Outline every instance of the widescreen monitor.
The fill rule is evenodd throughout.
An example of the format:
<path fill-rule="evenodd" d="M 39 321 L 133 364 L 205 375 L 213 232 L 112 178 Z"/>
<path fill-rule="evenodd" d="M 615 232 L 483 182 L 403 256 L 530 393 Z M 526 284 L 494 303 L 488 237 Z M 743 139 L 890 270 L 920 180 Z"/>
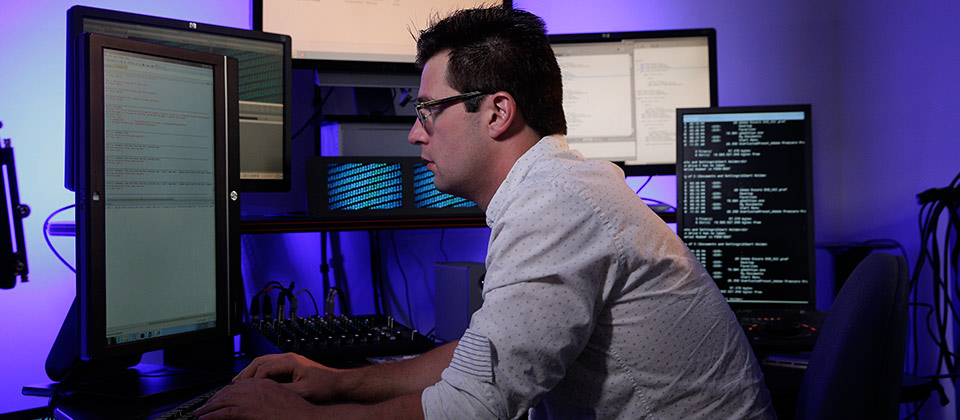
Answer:
<path fill-rule="evenodd" d="M 240 187 L 242 191 L 289 191 L 291 182 L 290 153 L 292 86 L 292 67 L 290 57 L 291 40 L 289 36 L 123 12 L 74 5 L 68 10 L 67 27 L 67 50 L 66 157 L 65 187 L 73 191 L 74 163 L 71 159 L 79 110 L 77 99 L 78 82 L 74 77 L 78 72 L 78 38 L 84 32 L 97 33 L 235 57 L 239 64 L 240 126 Z"/>
<path fill-rule="evenodd" d="M 793 309 L 800 311 L 815 311 L 814 225 L 813 221 L 811 111 L 810 105 L 725 107 L 677 110 L 677 226 L 679 235 L 717 283 L 723 295 L 734 310 Z"/>
<path fill-rule="evenodd" d="M 717 91 L 716 34 L 714 29 L 702 29 L 550 35 L 550 40 L 562 72 L 563 82 L 563 103 L 568 127 L 567 140 L 572 148 L 581 151 L 587 158 L 608 160 L 621 164 L 627 175 L 662 175 L 675 173 L 676 147 L 675 117 L 677 108 L 718 106 Z"/>
<path fill-rule="evenodd" d="M 48 373 L 53 379 L 66 373 L 74 363 L 108 363 L 151 351 L 209 340 L 228 338 L 234 328 L 230 302 L 233 285 L 239 285 L 239 260 L 237 179 L 237 128 L 238 104 L 237 60 L 229 57 L 97 34 L 84 34 L 80 39 L 78 59 L 79 70 L 77 151 L 78 175 L 76 184 L 77 218 L 77 298 L 48 361 Z"/>
<path fill-rule="evenodd" d="M 291 53 L 295 67 L 317 70 L 322 85 L 392 87 L 418 87 L 420 71 L 414 65 L 416 50 L 414 34 L 428 27 L 432 18 L 446 16 L 453 10 L 499 4 L 511 7 L 512 0 L 428 0 L 406 1 L 341 1 L 253 0 L 254 29 L 288 34 L 294 39 Z"/>

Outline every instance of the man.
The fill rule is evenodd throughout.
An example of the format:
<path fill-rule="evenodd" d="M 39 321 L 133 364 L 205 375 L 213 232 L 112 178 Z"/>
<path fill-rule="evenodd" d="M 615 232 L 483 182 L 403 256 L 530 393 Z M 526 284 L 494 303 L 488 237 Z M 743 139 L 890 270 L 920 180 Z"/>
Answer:
<path fill-rule="evenodd" d="M 464 337 L 411 360 L 351 370 L 334 370 L 291 354 L 259 357 L 205 407 L 201 419 L 239 418 L 508 419 L 529 414 L 531 419 L 774 418 L 762 375 L 740 327 L 707 273 L 670 229 L 625 184 L 622 171 L 606 162 L 587 161 L 566 146 L 560 71 L 546 37 L 542 20 L 526 12 L 495 7 L 460 11 L 422 32 L 418 40 L 418 64 L 422 66 L 418 119 L 407 137 L 419 147 L 439 190 L 471 199 L 485 211 L 491 231 L 482 306 L 473 316 Z"/>

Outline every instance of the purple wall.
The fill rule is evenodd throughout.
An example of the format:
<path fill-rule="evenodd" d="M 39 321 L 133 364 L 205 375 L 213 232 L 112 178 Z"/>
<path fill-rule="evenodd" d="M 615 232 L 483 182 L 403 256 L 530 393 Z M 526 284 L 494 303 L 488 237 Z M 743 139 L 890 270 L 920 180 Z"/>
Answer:
<path fill-rule="evenodd" d="M 915 194 L 928 188 L 945 186 L 960 169 L 960 145 L 953 122 L 960 121 L 960 84 L 957 80 L 959 33 L 953 28 L 960 19 L 960 5 L 937 2 L 937 6 L 895 1 L 853 1 L 763 2 L 751 0 L 708 2 L 685 0 L 662 2 L 630 0 L 600 1 L 514 0 L 514 4 L 544 17 L 552 33 L 715 27 L 718 33 L 719 97 L 721 105 L 812 103 L 814 116 L 815 190 L 817 240 L 828 241 L 891 238 L 903 243 L 914 261 L 918 251 Z M 5 6 L 0 28 L 2 75 L 0 79 L 0 137 L 14 140 L 22 201 L 34 209 L 25 224 L 32 281 L 0 293 L 0 377 L 0 413 L 42 405 L 45 400 L 19 396 L 21 385 L 46 381 L 42 364 L 74 293 L 73 275 L 48 250 L 42 236 L 43 218 L 74 200 L 72 194 L 62 188 L 65 14 L 71 2 L 53 0 Z M 432 296 L 416 289 L 432 290 L 432 262 L 445 259 L 482 261 L 488 233 L 483 229 L 454 230 L 384 232 L 381 237 L 397 306 L 405 308 L 404 281 L 393 255 L 394 240 L 403 265 L 417 327 L 426 332 L 433 326 Z M 244 238 L 244 273 L 248 278 L 268 275 L 318 291 L 319 238 L 313 234 L 257 235 Z M 91 1 L 86 5 L 245 28 L 249 28 L 249 0 L 135 2 Z M 364 284 L 369 275 L 366 233 L 342 233 L 344 263 L 351 286 L 351 298 L 358 310 L 369 305 Z M 673 202 L 673 179 L 664 176 L 642 195 Z M 73 246 L 69 238 L 53 238 L 54 244 L 72 262 Z M 830 257 L 818 253 L 818 274 L 829 278 Z M 69 211 L 55 220 L 71 220 Z"/>

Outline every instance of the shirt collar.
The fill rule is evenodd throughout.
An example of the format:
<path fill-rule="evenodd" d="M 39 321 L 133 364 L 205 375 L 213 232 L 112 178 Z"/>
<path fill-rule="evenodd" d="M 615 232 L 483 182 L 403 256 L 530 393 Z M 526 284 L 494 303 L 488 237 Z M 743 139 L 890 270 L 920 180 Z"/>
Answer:
<path fill-rule="evenodd" d="M 501 214 L 506 204 L 506 198 L 511 190 L 521 183 L 537 161 L 548 155 L 569 150 L 568 144 L 563 135 L 550 135 L 542 138 L 522 155 L 514 164 L 506 177 L 497 190 L 487 207 L 486 216 L 488 226 L 492 226 L 496 220 Z"/>

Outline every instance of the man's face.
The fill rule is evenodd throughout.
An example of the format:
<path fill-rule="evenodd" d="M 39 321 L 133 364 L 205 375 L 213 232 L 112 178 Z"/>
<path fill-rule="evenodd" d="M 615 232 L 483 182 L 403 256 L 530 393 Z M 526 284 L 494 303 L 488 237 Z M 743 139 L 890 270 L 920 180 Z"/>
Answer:
<path fill-rule="evenodd" d="M 424 124 L 419 121 L 415 122 L 408 135 L 408 141 L 421 147 L 421 158 L 427 162 L 427 167 L 434 175 L 434 184 L 439 191 L 475 200 L 476 194 L 483 180 L 482 167 L 485 160 L 483 150 L 483 140 L 480 135 L 481 126 L 479 113 L 468 113 L 462 100 L 430 108 Z M 449 56 L 446 52 L 433 57 L 425 64 L 421 77 L 418 102 L 425 102 L 462 94 L 447 84 L 446 74 Z"/>

